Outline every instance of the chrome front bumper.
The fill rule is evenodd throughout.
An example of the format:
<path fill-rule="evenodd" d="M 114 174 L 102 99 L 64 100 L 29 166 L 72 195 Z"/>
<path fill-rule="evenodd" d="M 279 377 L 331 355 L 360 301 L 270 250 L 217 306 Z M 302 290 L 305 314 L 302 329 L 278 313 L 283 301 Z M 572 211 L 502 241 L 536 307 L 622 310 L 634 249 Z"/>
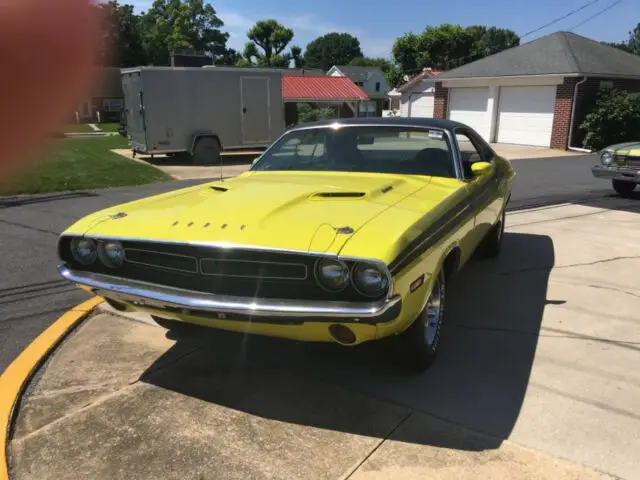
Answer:
<path fill-rule="evenodd" d="M 619 180 L 640 183 L 640 172 L 638 169 L 621 167 L 607 167 L 600 165 L 594 165 L 591 169 L 593 175 L 597 178 L 602 178 L 614 180 Z"/>
<path fill-rule="evenodd" d="M 343 302 L 273 299 L 257 299 L 253 298 L 211 294 L 186 290 L 89 272 L 70 270 L 67 265 L 63 264 L 57 268 L 62 277 L 74 283 L 88 288 L 97 295 L 118 302 L 165 311 L 172 314 L 183 314 L 233 320 L 249 320 L 255 322 L 280 323 L 287 324 L 315 321 L 324 322 L 351 322 L 374 324 L 392 321 L 399 315 L 401 308 L 401 300 L 399 296 L 375 302 Z"/>

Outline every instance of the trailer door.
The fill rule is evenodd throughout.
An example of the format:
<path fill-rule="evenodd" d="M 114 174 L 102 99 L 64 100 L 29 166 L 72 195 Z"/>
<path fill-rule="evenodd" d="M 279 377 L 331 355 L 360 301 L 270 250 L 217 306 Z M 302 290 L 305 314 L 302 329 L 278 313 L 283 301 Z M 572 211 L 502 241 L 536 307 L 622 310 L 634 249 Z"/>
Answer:
<path fill-rule="evenodd" d="M 147 151 L 146 129 L 144 105 L 144 95 L 142 87 L 142 83 L 141 72 L 136 72 L 122 73 L 122 83 L 125 100 L 125 108 L 127 136 L 131 148 L 143 152 Z"/>
<path fill-rule="evenodd" d="M 241 118 L 241 123 L 243 144 L 247 145 L 258 144 L 269 144 L 271 127 L 269 77 L 241 77 L 241 101 L 242 105 Z"/>

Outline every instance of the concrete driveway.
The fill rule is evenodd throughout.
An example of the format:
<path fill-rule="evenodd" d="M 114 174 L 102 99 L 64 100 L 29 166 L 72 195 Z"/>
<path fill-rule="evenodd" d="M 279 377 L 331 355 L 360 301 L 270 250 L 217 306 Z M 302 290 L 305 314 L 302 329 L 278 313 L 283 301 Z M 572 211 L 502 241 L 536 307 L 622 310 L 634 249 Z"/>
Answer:
<path fill-rule="evenodd" d="M 425 375 L 405 375 L 390 366 L 379 343 L 349 350 L 331 345 L 311 345 L 211 331 L 166 331 L 146 323 L 104 313 L 94 315 L 57 351 L 23 401 L 10 449 L 14 478 L 61 479 L 65 478 L 310 479 L 424 478 L 445 479 L 546 479 L 637 478 L 640 462 L 640 294 L 635 273 L 640 265 L 640 205 L 634 200 L 603 198 L 510 213 L 504 251 L 498 260 L 472 262 L 452 290 L 440 358 Z"/>
<path fill-rule="evenodd" d="M 528 146 L 497 143 L 491 144 L 491 145 L 495 152 L 499 155 L 510 160 L 534 159 L 578 156 L 585 155 L 585 153 L 571 151 L 567 151 L 545 147 Z"/>

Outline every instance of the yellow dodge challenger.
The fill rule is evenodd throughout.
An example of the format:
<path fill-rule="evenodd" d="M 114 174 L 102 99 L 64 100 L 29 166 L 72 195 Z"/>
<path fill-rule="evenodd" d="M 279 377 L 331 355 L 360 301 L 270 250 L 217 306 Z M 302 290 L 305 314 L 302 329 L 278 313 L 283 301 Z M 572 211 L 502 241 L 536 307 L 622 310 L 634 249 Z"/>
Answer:
<path fill-rule="evenodd" d="M 233 179 L 211 182 L 119 205 L 85 217 L 67 229 L 59 238 L 60 275 L 83 288 L 105 298 L 115 309 L 148 311 L 163 327 L 178 322 L 304 341 L 333 342 L 347 346 L 393 336 L 405 366 L 420 372 L 429 366 L 437 353 L 448 301 L 447 284 L 477 250 L 488 257 L 500 253 L 505 223 L 505 209 L 516 176 L 508 161 L 498 156 L 473 129 L 454 121 L 420 118 L 352 118 L 306 124 L 289 130 L 264 152 L 245 173 Z"/>

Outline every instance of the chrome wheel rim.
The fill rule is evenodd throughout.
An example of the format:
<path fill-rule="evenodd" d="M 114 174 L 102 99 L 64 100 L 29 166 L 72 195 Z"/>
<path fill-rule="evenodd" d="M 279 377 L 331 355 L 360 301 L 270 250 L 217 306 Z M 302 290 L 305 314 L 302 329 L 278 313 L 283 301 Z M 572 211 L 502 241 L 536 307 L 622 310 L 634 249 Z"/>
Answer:
<path fill-rule="evenodd" d="M 437 345 L 442 318 L 443 298 L 443 290 L 442 273 L 440 273 L 436 279 L 432 290 L 423 313 L 425 324 L 425 335 L 427 344 L 435 348 Z"/>

